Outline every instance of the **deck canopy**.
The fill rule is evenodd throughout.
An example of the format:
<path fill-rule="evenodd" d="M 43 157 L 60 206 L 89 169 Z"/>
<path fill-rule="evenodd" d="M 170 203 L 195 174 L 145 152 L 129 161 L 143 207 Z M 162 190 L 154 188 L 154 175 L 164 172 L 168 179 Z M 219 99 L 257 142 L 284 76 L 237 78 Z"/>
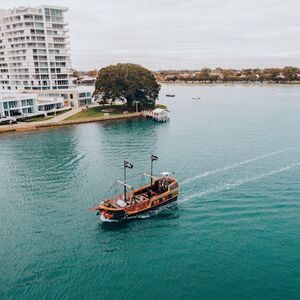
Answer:
<path fill-rule="evenodd" d="M 157 108 L 153 110 L 153 113 L 156 114 L 163 114 L 167 112 L 167 110 L 165 109 L 159 108 Z"/>

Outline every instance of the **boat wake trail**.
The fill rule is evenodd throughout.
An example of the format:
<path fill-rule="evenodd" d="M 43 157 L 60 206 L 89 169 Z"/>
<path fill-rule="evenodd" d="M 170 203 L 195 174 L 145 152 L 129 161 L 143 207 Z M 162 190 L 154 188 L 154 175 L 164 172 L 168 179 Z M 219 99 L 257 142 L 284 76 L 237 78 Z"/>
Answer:
<path fill-rule="evenodd" d="M 186 179 L 181 182 L 181 186 L 182 185 L 192 182 L 201 178 L 205 177 L 218 173 L 223 172 L 234 169 L 240 166 L 259 160 L 272 156 L 291 150 L 295 149 L 295 147 L 293 148 L 285 148 L 285 149 L 269 153 L 262 155 L 257 156 L 253 158 L 240 162 L 230 165 L 226 166 L 222 168 L 218 168 L 214 170 L 204 172 L 204 173 L 196 175 L 192 177 Z"/>
<path fill-rule="evenodd" d="M 202 192 L 192 194 L 183 198 L 183 199 L 177 202 L 181 203 L 186 202 L 192 199 L 197 197 L 198 198 L 214 193 L 220 192 L 232 189 L 241 185 L 256 181 L 275 174 L 283 172 L 295 167 L 300 166 L 300 162 L 297 162 L 285 167 L 280 168 L 257 176 L 247 178 L 238 180 L 236 182 L 230 183 L 226 183 L 218 186 L 214 188 L 212 188 Z"/>

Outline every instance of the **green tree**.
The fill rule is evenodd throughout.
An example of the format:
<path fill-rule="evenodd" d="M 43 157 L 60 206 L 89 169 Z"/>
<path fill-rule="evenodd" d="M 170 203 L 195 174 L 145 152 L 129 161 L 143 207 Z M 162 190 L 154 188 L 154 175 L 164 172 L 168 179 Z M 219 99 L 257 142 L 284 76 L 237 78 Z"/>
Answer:
<path fill-rule="evenodd" d="M 134 102 L 139 101 L 141 107 L 154 107 L 160 91 L 160 86 L 151 72 L 142 66 L 135 64 L 123 64 L 119 63 L 119 64 L 106 67 L 99 70 L 95 85 L 95 91 L 94 95 L 102 98 L 104 101 L 113 102 L 118 99 L 127 102 L 127 106 L 131 107 Z"/>
<path fill-rule="evenodd" d="M 265 79 L 269 81 L 279 81 L 278 76 L 280 76 L 281 70 L 278 68 L 267 68 L 263 71 Z"/>
<path fill-rule="evenodd" d="M 297 79 L 298 68 L 289 66 L 283 68 L 283 72 L 282 72 L 284 76 L 287 81 L 292 81 Z"/>

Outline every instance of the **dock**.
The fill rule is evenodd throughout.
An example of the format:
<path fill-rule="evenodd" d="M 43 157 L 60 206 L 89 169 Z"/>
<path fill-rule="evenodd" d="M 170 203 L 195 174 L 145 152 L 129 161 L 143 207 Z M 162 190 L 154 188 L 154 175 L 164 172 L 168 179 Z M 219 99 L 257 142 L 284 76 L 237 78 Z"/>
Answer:
<path fill-rule="evenodd" d="M 152 118 L 154 120 L 158 122 L 169 122 L 170 120 L 170 118 L 167 113 L 168 111 L 166 109 L 156 108 L 158 109 L 143 111 L 143 116 L 148 118 Z"/>

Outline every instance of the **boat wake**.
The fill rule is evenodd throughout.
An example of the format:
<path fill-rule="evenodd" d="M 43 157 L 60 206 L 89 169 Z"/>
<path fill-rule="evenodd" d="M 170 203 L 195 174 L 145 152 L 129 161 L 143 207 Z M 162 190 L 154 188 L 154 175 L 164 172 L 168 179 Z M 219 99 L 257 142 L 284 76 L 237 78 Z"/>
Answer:
<path fill-rule="evenodd" d="M 156 208 L 156 209 L 143 214 L 127 218 L 129 219 L 127 220 L 136 219 L 144 219 L 152 217 L 167 211 L 173 210 L 178 208 L 178 206 L 176 202 L 175 202 L 167 205 L 165 205 L 161 207 Z"/>
<path fill-rule="evenodd" d="M 266 154 L 257 156 L 247 160 L 243 161 L 230 165 L 226 166 L 222 168 L 218 168 L 214 170 L 204 172 L 204 173 L 196 175 L 192 177 L 186 179 L 181 182 L 181 185 L 183 185 L 197 180 L 201 178 L 205 177 L 218 173 L 223 172 L 234 169 L 240 166 L 259 160 L 272 156 L 291 150 L 295 149 L 295 147 L 291 148 L 286 148 L 282 150 L 277 151 L 268 153 Z"/>
<path fill-rule="evenodd" d="M 106 219 L 101 213 L 100 216 L 100 220 L 103 222 L 111 223 L 115 223 L 119 221 L 118 220 Z"/>
<path fill-rule="evenodd" d="M 183 203 L 188 201 L 194 198 L 200 198 L 206 196 L 210 194 L 224 191 L 232 189 L 241 185 L 256 181 L 264 178 L 270 176 L 286 171 L 287 171 L 295 167 L 300 166 L 300 162 L 297 162 L 285 167 L 280 168 L 266 173 L 263 173 L 260 175 L 238 180 L 232 183 L 226 183 L 218 186 L 214 188 L 209 189 L 205 191 L 192 194 L 184 197 L 182 200 L 178 201 L 179 203 Z"/>

